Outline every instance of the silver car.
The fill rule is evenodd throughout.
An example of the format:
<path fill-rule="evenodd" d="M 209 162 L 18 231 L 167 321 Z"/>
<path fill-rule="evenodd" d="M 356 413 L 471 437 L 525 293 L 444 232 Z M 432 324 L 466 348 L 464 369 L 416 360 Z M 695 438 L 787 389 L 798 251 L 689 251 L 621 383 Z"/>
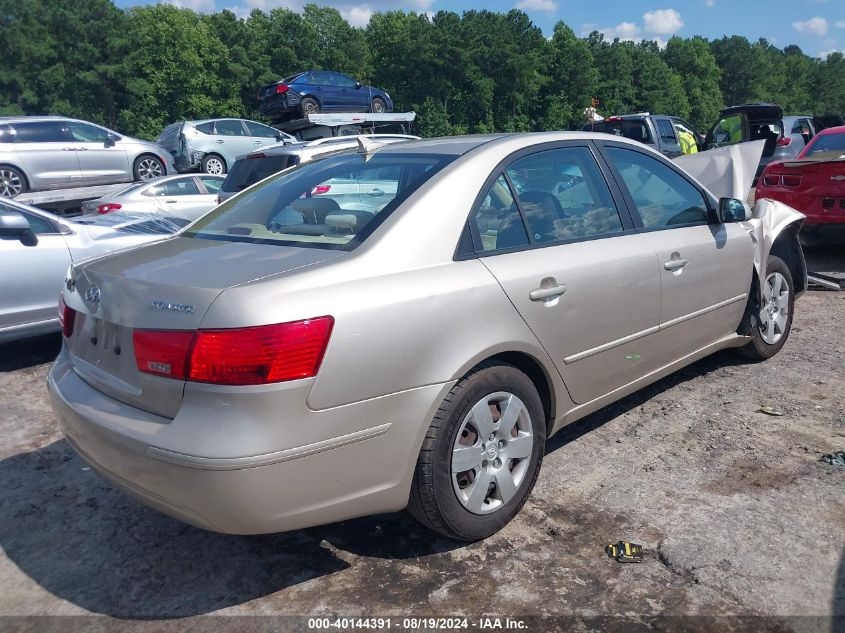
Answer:
<path fill-rule="evenodd" d="M 276 143 L 280 141 L 295 142 L 295 138 L 285 133 L 255 121 L 229 118 L 178 122 L 166 127 L 158 138 L 157 143 L 166 148 L 174 157 L 176 168 L 181 172 L 198 170 L 210 174 L 225 174 L 234 163 L 238 156 L 248 153 L 260 147 Z"/>
<path fill-rule="evenodd" d="M 113 194 L 104 197 L 83 202 L 82 209 L 83 214 L 104 214 L 120 211 L 142 214 L 147 213 L 171 215 L 193 220 L 199 217 L 216 206 L 218 192 L 224 180 L 223 176 L 207 174 L 169 176 L 134 184 Z"/>
<path fill-rule="evenodd" d="M 0 117 L 0 197 L 13 197 L 28 191 L 40 191 L 127 182 L 159 177 L 176 171 L 170 154 L 154 143 L 121 135 L 104 127 L 83 121 L 61 117 L 29 117 Z"/>
<path fill-rule="evenodd" d="M 797 233 L 803 216 L 788 207 L 762 199 L 751 213 L 741 200 L 716 198 L 688 173 L 642 144 L 591 133 L 542 133 L 419 140 L 338 154 L 289 169 L 219 206 L 169 240 L 72 268 L 63 295 L 68 323 L 63 348 L 48 377 L 49 391 L 68 440 L 83 458 L 121 489 L 167 514 L 208 529 L 228 533 L 274 532 L 406 508 L 433 530 L 458 539 L 481 539 L 499 530 L 520 510 L 537 478 L 547 438 L 564 426 L 714 351 L 732 347 L 757 360 L 778 353 L 789 335 L 795 297 L 807 284 Z M 358 209 L 353 195 L 307 195 L 337 178 L 395 183 L 375 214 Z"/>
<path fill-rule="evenodd" d="M 30 206 L 3 199 L 0 203 L 0 325 L 0 342 L 59 330 L 58 296 L 65 274 L 71 264 L 92 256 L 146 243 L 174 232 L 188 223 L 180 219 L 153 218 L 114 214 L 107 219 L 98 217 L 75 221 L 60 218 Z"/>
<path fill-rule="evenodd" d="M 227 175 L 219 193 L 219 201 L 224 201 L 256 183 L 278 172 L 298 164 L 317 159 L 332 153 L 357 147 L 359 138 L 372 142 L 387 144 L 420 139 L 416 136 L 397 134 L 363 134 L 321 138 L 310 141 L 285 142 L 261 148 L 238 158 Z"/>

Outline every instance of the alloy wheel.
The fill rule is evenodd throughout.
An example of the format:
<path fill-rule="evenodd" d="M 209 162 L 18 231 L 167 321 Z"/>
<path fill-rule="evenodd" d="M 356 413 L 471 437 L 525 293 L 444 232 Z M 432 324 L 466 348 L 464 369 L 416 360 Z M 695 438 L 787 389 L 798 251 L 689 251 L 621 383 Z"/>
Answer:
<path fill-rule="evenodd" d="M 162 175 L 162 165 L 158 160 L 151 158 L 143 158 L 138 164 L 138 172 L 140 181 L 159 177 Z"/>
<path fill-rule="evenodd" d="M 509 392 L 496 392 L 485 397 L 473 406 L 462 422 L 453 447 L 451 459 L 451 475 L 454 491 L 460 503 L 470 512 L 476 514 L 489 514 L 499 509 L 512 499 L 527 475 L 533 448 L 534 437 L 530 415 L 527 408 L 521 399 Z"/>
<path fill-rule="evenodd" d="M 15 172 L 7 169 L 0 169 L 0 197 L 15 197 L 23 191 L 23 182 L 19 175 Z"/>
<path fill-rule="evenodd" d="M 770 345 L 774 345 L 783 337 L 786 332 L 789 315 L 790 299 L 789 286 L 785 277 L 780 272 L 773 272 L 767 276 L 762 288 L 763 302 L 759 314 L 759 327 L 763 340 Z"/>

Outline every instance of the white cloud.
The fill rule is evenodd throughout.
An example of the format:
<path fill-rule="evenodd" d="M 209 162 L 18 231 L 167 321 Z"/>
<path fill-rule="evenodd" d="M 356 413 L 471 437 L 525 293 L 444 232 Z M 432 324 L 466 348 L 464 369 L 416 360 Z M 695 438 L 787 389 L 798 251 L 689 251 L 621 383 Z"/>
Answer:
<path fill-rule="evenodd" d="M 645 31 L 649 33 L 660 34 L 671 34 L 676 32 L 682 28 L 684 24 L 679 12 L 672 8 L 649 11 L 643 15 L 643 20 Z"/>
<path fill-rule="evenodd" d="M 845 28 L 845 20 L 839 20 L 834 23 L 834 26 L 837 28 Z"/>
<path fill-rule="evenodd" d="M 216 11 L 215 0 L 166 0 L 168 3 L 180 8 L 184 8 L 191 9 L 198 12 L 205 12 L 210 13 Z"/>
<path fill-rule="evenodd" d="M 526 11 L 536 11 L 555 12 L 557 9 L 557 3 L 553 0 L 520 0 L 514 8 Z"/>
<path fill-rule="evenodd" d="M 793 28 L 800 33 L 820 36 L 824 36 L 828 30 L 828 24 L 826 19 L 821 17 L 816 16 L 804 21 L 796 21 L 792 23 Z"/>
<path fill-rule="evenodd" d="M 707 8 L 714 8 L 716 4 L 716 0 L 705 0 L 705 4 Z"/>
<path fill-rule="evenodd" d="M 367 5 L 361 5 L 357 6 L 354 6 L 347 10 L 341 10 L 341 14 L 350 25 L 354 27 L 365 27 L 369 22 L 373 14 L 373 10 Z"/>

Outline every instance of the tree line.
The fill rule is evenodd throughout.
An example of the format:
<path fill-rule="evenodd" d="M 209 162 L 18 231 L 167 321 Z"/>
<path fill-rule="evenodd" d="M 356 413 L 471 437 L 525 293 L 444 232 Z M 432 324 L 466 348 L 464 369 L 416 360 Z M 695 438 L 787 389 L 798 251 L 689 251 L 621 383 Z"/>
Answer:
<path fill-rule="evenodd" d="M 398 11 L 374 13 L 366 28 L 351 27 L 336 9 L 309 5 L 300 13 L 281 8 L 265 12 L 255 9 L 244 19 L 227 10 L 207 15 L 165 4 L 118 9 L 110 0 L 0 0 L 0 105 L 0 115 L 60 114 L 97 122 L 127 134 L 154 139 L 166 124 L 179 120 L 227 116 L 257 118 L 257 88 L 302 69 L 334 69 L 389 91 L 398 111 L 417 110 L 417 132 L 426 135 L 580 128 L 583 110 L 594 97 L 600 100 L 599 112 L 607 115 L 641 111 L 681 115 L 702 131 L 714 123 L 722 106 L 757 101 L 775 101 L 789 113 L 845 114 L 845 58 L 834 52 L 824 60 L 807 56 L 797 45 L 778 49 L 763 38 L 753 42 L 741 36 L 671 38 L 662 50 L 655 42 L 609 41 L 596 31 L 581 39 L 561 20 L 548 39 L 523 11 L 440 11 L 433 15 Z"/>

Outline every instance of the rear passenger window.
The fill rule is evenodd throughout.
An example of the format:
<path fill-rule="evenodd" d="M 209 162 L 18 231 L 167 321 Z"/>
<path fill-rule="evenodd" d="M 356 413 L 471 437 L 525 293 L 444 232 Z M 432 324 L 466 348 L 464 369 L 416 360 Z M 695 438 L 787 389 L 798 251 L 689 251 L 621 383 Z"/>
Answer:
<path fill-rule="evenodd" d="M 709 220 L 706 202 L 701 192 L 679 174 L 659 160 L 635 151 L 610 146 L 606 151 L 611 161 L 619 172 L 633 200 L 644 228 L 662 228 L 682 225 L 707 224 Z"/>
<path fill-rule="evenodd" d="M 240 121 L 238 120 L 217 120 L 215 127 L 216 135 L 227 136 L 244 136 L 246 135 Z"/>
<path fill-rule="evenodd" d="M 500 177 L 490 186 L 473 218 L 474 223 L 481 240 L 481 250 L 487 252 L 529 245 L 529 239 L 523 221 L 516 204 L 514 196 L 504 176 Z"/>
<path fill-rule="evenodd" d="M 150 195 L 162 197 L 193 195 L 200 195 L 200 192 L 192 177 L 183 179 L 171 180 L 160 184 L 150 190 Z"/>
<path fill-rule="evenodd" d="M 15 134 L 15 143 L 21 143 L 52 142 L 67 142 L 71 140 L 65 129 L 65 124 L 62 122 L 47 121 L 43 122 L 19 123 L 14 124 Z"/>
<path fill-rule="evenodd" d="M 582 146 L 544 151 L 519 159 L 508 168 L 507 173 L 516 190 L 518 201 L 527 221 L 532 241 L 541 243 L 590 237 L 621 232 L 623 228 L 619 214 L 614 204 L 609 190 L 589 149 Z"/>
<path fill-rule="evenodd" d="M 198 131 L 204 134 L 210 134 L 208 135 L 214 134 L 214 120 L 209 122 L 203 123 L 195 126 Z"/>

